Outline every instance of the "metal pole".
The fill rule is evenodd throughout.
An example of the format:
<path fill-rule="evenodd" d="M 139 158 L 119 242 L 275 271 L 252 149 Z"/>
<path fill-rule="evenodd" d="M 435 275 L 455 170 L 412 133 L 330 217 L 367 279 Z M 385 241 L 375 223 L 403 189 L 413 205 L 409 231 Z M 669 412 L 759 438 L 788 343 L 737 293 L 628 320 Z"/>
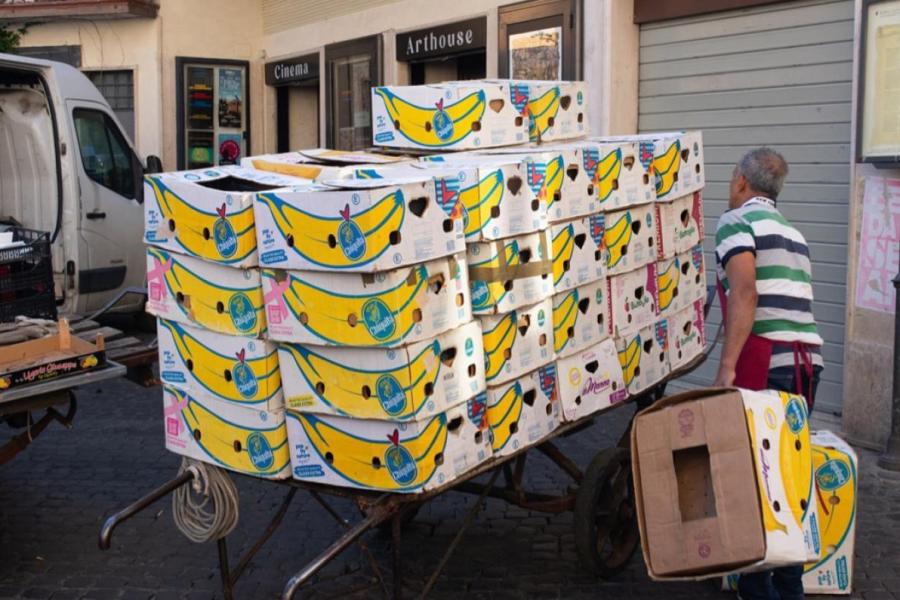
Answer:
<path fill-rule="evenodd" d="M 894 362 L 892 392 L 892 424 L 891 433 L 885 451 L 879 458 L 878 463 L 881 468 L 893 471 L 900 471 L 900 272 L 893 280 L 896 295 L 895 310 Z"/>

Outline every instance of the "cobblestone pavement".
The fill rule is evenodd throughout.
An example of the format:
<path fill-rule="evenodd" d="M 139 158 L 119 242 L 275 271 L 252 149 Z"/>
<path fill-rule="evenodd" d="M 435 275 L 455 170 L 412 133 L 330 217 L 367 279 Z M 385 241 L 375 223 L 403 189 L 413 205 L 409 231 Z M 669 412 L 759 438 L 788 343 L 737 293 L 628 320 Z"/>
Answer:
<path fill-rule="evenodd" d="M 53 424 L 28 450 L 0 470 L 0 598 L 221 598 L 215 546 L 189 543 L 173 526 L 169 500 L 162 500 L 117 530 L 110 552 L 97 550 L 97 535 L 104 518 L 175 474 L 181 460 L 163 449 L 160 389 L 143 389 L 123 380 L 79 390 L 79 411 L 72 431 Z M 553 516 L 528 511 L 489 499 L 435 587 L 432 598 L 726 598 L 711 582 L 661 585 L 649 581 L 638 552 L 625 572 L 609 582 L 586 577 L 576 560 L 571 513 Z M 870 600 L 900 599 L 900 548 L 895 531 L 900 522 L 900 482 L 879 474 L 872 453 L 862 452 L 855 597 Z M 308 559 L 335 539 L 340 529 L 319 505 L 303 493 L 297 495 L 283 525 L 236 585 L 237 598 L 276 598 L 288 578 Z M 403 562 L 407 597 L 415 597 L 446 545 L 456 533 L 474 497 L 448 492 L 425 507 L 404 531 Z M 306 598 L 363 598 L 380 596 L 362 553 L 354 545 L 301 594 Z M 233 565 L 235 553 L 248 545 L 276 510 L 285 492 L 283 488 L 240 477 L 241 521 L 230 541 Z M 600 417 L 594 426 L 559 442 L 583 466 L 622 432 L 632 409 L 622 408 Z M 537 490 L 558 491 L 569 483 L 547 460 L 535 453 L 529 457 L 528 482 Z M 375 532 L 364 538 L 389 574 L 390 546 L 385 536 Z M 345 503 L 339 508 L 348 519 L 356 516 L 355 508 Z"/>

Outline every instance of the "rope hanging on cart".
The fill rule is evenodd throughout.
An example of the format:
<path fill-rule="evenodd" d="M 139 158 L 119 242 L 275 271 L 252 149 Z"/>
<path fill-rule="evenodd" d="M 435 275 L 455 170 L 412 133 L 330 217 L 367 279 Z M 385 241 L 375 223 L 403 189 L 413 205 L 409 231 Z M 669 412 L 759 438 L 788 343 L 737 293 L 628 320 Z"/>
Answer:
<path fill-rule="evenodd" d="M 239 499 L 237 490 L 232 480 L 223 469 L 188 458 L 183 458 L 179 472 L 192 471 L 194 478 L 190 486 L 182 486 L 174 491 L 172 504 L 174 519 L 177 527 L 187 538 L 196 543 L 201 543 L 225 537 L 236 527 L 239 517 Z"/>

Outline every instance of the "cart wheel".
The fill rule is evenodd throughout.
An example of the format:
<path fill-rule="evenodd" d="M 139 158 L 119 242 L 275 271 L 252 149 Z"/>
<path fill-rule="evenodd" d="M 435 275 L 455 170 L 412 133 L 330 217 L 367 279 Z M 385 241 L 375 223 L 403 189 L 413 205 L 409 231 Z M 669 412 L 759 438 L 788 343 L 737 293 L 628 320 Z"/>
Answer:
<path fill-rule="evenodd" d="M 574 529 L 576 549 L 582 564 L 591 574 L 604 578 L 610 578 L 624 569 L 637 547 L 639 540 L 628 452 L 622 448 L 608 448 L 598 453 L 589 466 L 577 491 L 574 513 Z"/>

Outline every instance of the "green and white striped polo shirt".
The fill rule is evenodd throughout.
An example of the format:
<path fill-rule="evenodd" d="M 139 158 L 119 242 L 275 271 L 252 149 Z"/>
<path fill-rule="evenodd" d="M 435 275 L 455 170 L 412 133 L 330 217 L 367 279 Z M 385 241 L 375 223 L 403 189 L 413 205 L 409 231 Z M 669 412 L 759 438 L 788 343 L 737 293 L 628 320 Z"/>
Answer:
<path fill-rule="evenodd" d="M 717 274 L 727 294 L 729 288 L 725 268 L 731 257 L 744 252 L 753 252 L 756 258 L 756 281 L 758 301 L 752 333 L 768 339 L 789 342 L 798 341 L 814 346 L 821 346 L 824 340 L 819 336 L 812 310 L 813 294 L 811 280 L 811 268 L 808 245 L 803 235 L 784 218 L 769 199 L 758 197 L 749 200 L 737 209 L 726 211 L 718 221 L 716 236 L 716 252 Z M 794 365 L 794 358 L 792 348 L 774 346 L 770 368 Z M 818 351 L 813 351 L 813 364 L 822 365 L 822 358 Z"/>

